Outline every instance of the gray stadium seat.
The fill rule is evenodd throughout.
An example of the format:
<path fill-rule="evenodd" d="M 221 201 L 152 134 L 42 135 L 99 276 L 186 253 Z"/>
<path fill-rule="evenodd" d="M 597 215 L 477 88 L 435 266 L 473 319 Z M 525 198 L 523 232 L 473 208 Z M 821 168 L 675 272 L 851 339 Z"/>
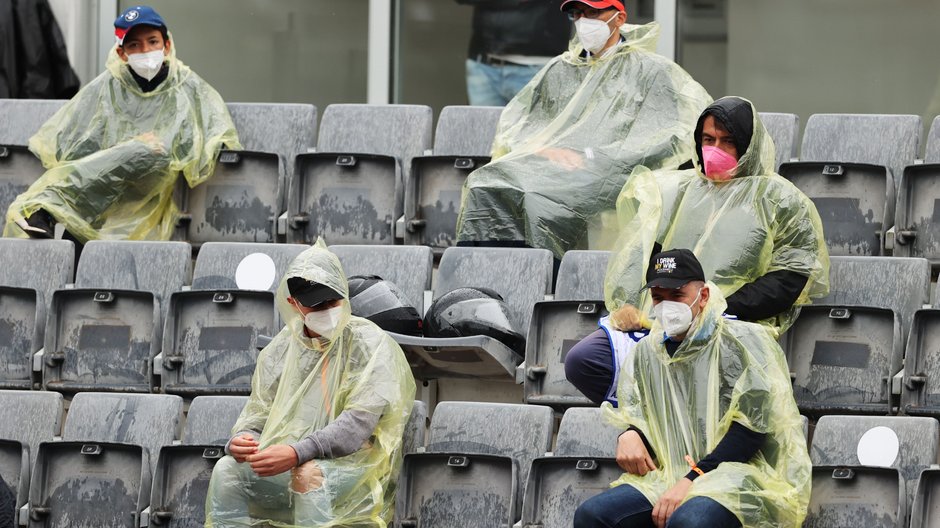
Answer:
<path fill-rule="evenodd" d="M 928 136 L 924 164 L 905 167 L 899 190 L 895 224 L 896 228 L 895 238 L 894 255 L 920 257 L 927 258 L 936 269 L 940 264 L 940 209 L 936 200 L 940 186 L 940 115 L 933 122 Z"/>
<path fill-rule="evenodd" d="M 895 222 L 895 188 L 905 166 L 913 164 L 918 152 L 922 130 L 921 117 L 911 115 L 817 114 L 809 118 L 803 138 L 800 162 L 783 164 L 779 169 L 781 174 L 791 181 L 813 200 L 821 217 L 831 255 L 869 256 L 884 254 L 884 234 Z"/>
<path fill-rule="evenodd" d="M 423 314 L 424 292 L 431 289 L 431 283 L 433 263 L 433 255 L 431 249 L 426 247 L 378 246 L 359 245 L 335 245 L 328 248 L 339 258 L 347 278 L 359 275 L 375 275 L 391 282 L 400 288 L 420 314 Z"/>
<path fill-rule="evenodd" d="M 199 396 L 193 400 L 188 413 L 181 445 L 164 446 L 160 451 L 150 498 L 149 526 L 155 528 L 161 527 L 174 528 L 201 528 L 205 521 L 205 504 L 209 483 L 215 463 L 224 455 L 223 449 L 231 435 L 231 431 L 248 398 L 243 396 Z"/>
<path fill-rule="evenodd" d="M 42 348 L 47 314 L 53 292 L 71 282 L 74 265 L 74 246 L 70 241 L 50 240 L 43 241 L 5 238 L 0 240 L 0 388 L 27 389 L 32 388 L 32 356 Z"/>
<path fill-rule="evenodd" d="M 91 241 L 86 245 L 79 262 L 74 289 L 57 290 L 53 295 L 51 310 L 46 329 L 43 363 L 43 388 L 69 393 L 87 390 L 129 392 L 149 392 L 154 385 L 152 361 L 161 348 L 164 313 L 170 294 L 189 282 L 191 271 L 191 247 L 187 243 L 177 242 Z"/>
<path fill-rule="evenodd" d="M 933 308 L 916 311 L 914 315 L 912 327 L 906 351 L 904 381 L 902 389 L 902 402 L 904 413 L 914 415 L 940 416 L 940 380 L 938 376 L 940 370 L 940 309 Z"/>
<path fill-rule="evenodd" d="M 492 144 L 502 107 L 447 106 L 442 110 L 438 120 L 432 156 L 423 156 L 414 158 L 411 171 L 405 174 L 405 243 L 431 246 L 440 251 L 456 243 L 456 225 L 460 204 L 461 189 L 469 173 L 489 162 Z"/>
<path fill-rule="evenodd" d="M 16 509 L 20 508 L 27 502 L 31 475 L 38 453 L 39 443 L 51 440 L 60 434 L 63 408 L 63 399 L 60 394 L 51 392 L 14 391 L 0 390 L 0 474 L 16 496 Z"/>
<path fill-rule="evenodd" d="M 511 324 L 523 335 L 527 333 L 534 303 L 543 299 L 551 290 L 553 260 L 551 252 L 541 249 L 528 249 L 452 247 L 445 250 L 439 265 L 437 283 L 434 289 L 434 298 L 461 287 L 484 287 L 494 290 L 502 296 L 509 308 Z M 451 377 L 498 380 L 515 379 L 515 367 L 522 361 L 518 354 L 502 343 L 487 336 L 478 336 L 451 338 L 426 338 L 392 334 L 408 356 L 414 375 L 422 380 Z"/>
<path fill-rule="evenodd" d="M 608 251 L 582 251 L 572 250 L 565 254 L 560 264 L 556 286 L 555 300 L 535 303 L 526 343 L 524 391 L 526 403 L 551 405 L 560 408 L 575 405 L 594 405 L 585 396 L 566 380 L 564 363 L 567 352 L 580 340 L 598 329 L 598 319 L 605 314 L 603 282 L 609 257 Z"/>
<path fill-rule="evenodd" d="M 780 113 L 760 112 L 759 116 L 772 139 L 775 145 L 776 149 L 775 169 L 779 167 L 782 163 L 786 163 L 797 156 L 798 139 L 800 127 L 800 122 L 799 118 L 796 114 L 786 113 Z"/>
<path fill-rule="evenodd" d="M 431 148 L 432 111 L 428 106 L 406 105 L 370 105 L 341 104 L 327 106 L 321 122 L 317 153 L 302 154 L 298 156 L 288 199 L 289 241 L 312 243 L 321 235 L 329 244 L 394 244 L 395 237 L 394 224 L 403 213 L 403 174 L 408 174 L 412 158 Z"/>
<path fill-rule="evenodd" d="M 148 506 L 151 489 L 151 479 L 160 447 L 171 444 L 177 437 L 183 412 L 183 400 L 179 397 L 170 395 L 83 393 L 75 396 L 71 403 L 60 442 L 48 442 L 40 444 L 35 477 L 30 484 L 30 527 L 98 526 L 103 527 L 140 526 L 140 514 Z"/>
<path fill-rule="evenodd" d="M 940 497 L 940 468 L 934 467 L 923 470 L 919 477 L 913 501 L 910 523 L 910 528 L 931 528 L 940 525 L 940 511 L 938 511 L 938 497 Z"/>
<path fill-rule="evenodd" d="M 906 519 L 921 470 L 937 461 L 938 422 L 933 418 L 854 416 L 825 416 L 817 422 L 812 443 L 811 458 L 814 465 L 813 490 L 806 526 L 833 528 L 841 526 L 907 526 Z M 885 428 L 897 438 L 898 450 L 893 462 L 883 460 L 876 463 L 861 458 L 860 442 L 873 433 L 875 428 Z M 873 439 L 867 447 L 883 452 L 893 452 L 887 442 Z"/>
<path fill-rule="evenodd" d="M 426 434 L 428 413 L 426 404 L 420 400 L 416 400 L 413 405 L 412 412 L 406 425 L 403 438 L 403 445 L 402 449 L 403 453 L 414 453 L 425 447 Z"/>
<path fill-rule="evenodd" d="M 936 116 L 933 121 L 930 129 L 928 133 L 928 137 L 925 150 L 924 162 L 929 164 L 940 163 L 940 116 Z"/>
<path fill-rule="evenodd" d="M 275 335 L 282 326 L 277 315 L 274 295 L 288 266 L 308 246 L 289 244 L 206 243 L 199 252 L 194 270 L 191 290 L 174 292 L 170 297 L 161 355 L 155 363 L 164 393 L 190 396 L 200 394 L 249 394 L 250 380 L 256 364 L 258 335 Z"/>
<path fill-rule="evenodd" d="M 523 489 L 532 460 L 550 450 L 553 424 L 552 411 L 546 407 L 462 402 L 443 402 L 438 405 L 432 416 L 427 453 L 406 454 L 402 471 L 402 480 L 396 511 L 396 526 L 433 526 L 438 528 L 511 526 L 518 518 Z"/>
<path fill-rule="evenodd" d="M 3 213 L 5 218 L 9 207 L 18 195 L 22 193 L 43 174 L 45 170 L 38 158 L 29 151 L 26 146 L 4 145 L 0 144 L 0 209 Z"/>
<path fill-rule="evenodd" d="M 317 143 L 317 107 L 307 104 L 243 103 L 228 103 L 227 106 L 239 135 L 243 148 L 250 151 L 259 151 L 279 154 L 284 165 L 285 175 L 291 171 L 295 157 L 315 147 Z"/>
<path fill-rule="evenodd" d="M 525 490 L 521 521 L 523 526 L 571 526 L 575 510 L 586 500 L 608 489 L 610 484 L 622 475 L 623 471 L 617 464 L 615 458 L 617 440 L 622 431 L 607 424 L 602 415 L 601 409 L 596 408 L 573 408 L 566 411 L 560 423 L 553 456 L 536 458 L 533 462 Z"/>

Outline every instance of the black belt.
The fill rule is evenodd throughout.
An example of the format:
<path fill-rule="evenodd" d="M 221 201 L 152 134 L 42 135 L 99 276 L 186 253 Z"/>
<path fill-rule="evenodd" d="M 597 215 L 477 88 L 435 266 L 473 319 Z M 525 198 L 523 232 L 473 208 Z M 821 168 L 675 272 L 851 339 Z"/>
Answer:
<path fill-rule="evenodd" d="M 481 54 L 476 56 L 475 60 L 480 63 L 492 66 L 505 66 L 509 65 L 514 66 L 524 66 L 524 65 L 499 58 L 489 55 Z"/>

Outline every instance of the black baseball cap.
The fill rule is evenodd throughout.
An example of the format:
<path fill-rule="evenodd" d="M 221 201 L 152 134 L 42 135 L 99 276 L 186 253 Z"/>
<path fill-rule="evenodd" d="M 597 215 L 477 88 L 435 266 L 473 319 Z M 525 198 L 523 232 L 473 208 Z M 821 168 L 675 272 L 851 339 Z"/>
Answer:
<path fill-rule="evenodd" d="M 701 265 L 690 249 L 675 249 L 661 252 L 653 256 L 650 261 L 646 276 L 647 282 L 643 289 L 655 287 L 677 289 L 693 281 L 705 281 L 704 273 Z"/>
<path fill-rule="evenodd" d="M 325 302 L 331 301 L 345 298 L 342 294 L 323 284 L 307 280 L 301 277 L 291 277 L 287 279 L 287 284 L 290 295 L 293 298 L 305 307 L 314 307 Z"/>

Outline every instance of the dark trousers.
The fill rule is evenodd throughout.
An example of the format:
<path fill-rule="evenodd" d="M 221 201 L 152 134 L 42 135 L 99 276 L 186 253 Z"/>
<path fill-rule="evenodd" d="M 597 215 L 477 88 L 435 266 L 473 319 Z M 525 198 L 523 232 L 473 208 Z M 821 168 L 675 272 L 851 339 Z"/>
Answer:
<path fill-rule="evenodd" d="M 573 528 L 655 528 L 652 518 L 653 506 L 644 495 L 630 485 L 622 485 L 606 491 L 587 500 L 575 511 Z M 720 504 L 712 499 L 704 497 L 693 497 L 677 508 L 667 521 L 666 528 L 734 528 L 742 526 L 736 516 Z"/>

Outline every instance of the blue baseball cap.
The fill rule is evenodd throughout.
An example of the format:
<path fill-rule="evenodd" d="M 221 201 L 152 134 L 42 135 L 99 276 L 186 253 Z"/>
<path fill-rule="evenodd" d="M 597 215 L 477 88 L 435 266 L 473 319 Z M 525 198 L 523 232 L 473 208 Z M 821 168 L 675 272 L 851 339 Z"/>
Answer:
<path fill-rule="evenodd" d="M 166 28 L 166 24 L 160 15 L 152 8 L 148 6 L 137 6 L 130 7 L 118 16 L 114 23 L 116 39 L 119 45 L 123 45 L 123 41 L 127 33 L 134 27 L 141 25 L 152 26 L 158 28 Z"/>

